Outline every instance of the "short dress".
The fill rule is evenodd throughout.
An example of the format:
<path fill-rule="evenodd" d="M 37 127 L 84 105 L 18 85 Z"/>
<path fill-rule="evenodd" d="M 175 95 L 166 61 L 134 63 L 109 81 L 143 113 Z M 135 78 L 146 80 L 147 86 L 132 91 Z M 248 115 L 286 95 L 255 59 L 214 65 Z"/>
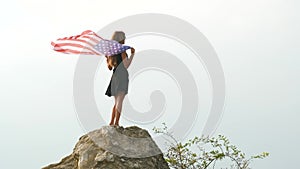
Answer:
<path fill-rule="evenodd" d="M 118 66 L 114 67 L 112 76 L 110 82 L 106 91 L 105 94 L 106 95 L 110 97 L 116 95 L 118 91 L 124 91 L 126 95 L 128 93 L 129 75 L 127 70 L 124 65 L 122 61 L 122 58 L 121 53 L 112 57 L 117 57 L 117 65 Z"/>

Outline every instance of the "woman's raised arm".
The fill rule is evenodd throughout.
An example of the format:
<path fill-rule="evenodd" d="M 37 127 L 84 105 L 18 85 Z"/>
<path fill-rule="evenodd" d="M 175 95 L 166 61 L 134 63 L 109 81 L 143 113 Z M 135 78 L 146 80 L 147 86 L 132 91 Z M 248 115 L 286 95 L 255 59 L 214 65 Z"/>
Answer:
<path fill-rule="evenodd" d="M 131 48 L 131 54 L 130 58 L 127 57 L 127 53 L 125 52 L 124 51 L 121 55 L 122 57 L 122 61 L 123 63 L 125 68 L 127 69 L 130 65 L 133 59 L 135 53 L 135 49 L 133 48 Z"/>

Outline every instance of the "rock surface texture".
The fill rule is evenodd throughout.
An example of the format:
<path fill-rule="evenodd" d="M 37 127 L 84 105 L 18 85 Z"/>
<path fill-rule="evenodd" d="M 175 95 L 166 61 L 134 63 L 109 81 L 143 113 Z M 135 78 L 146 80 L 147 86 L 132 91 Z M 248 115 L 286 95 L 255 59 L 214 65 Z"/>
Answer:
<path fill-rule="evenodd" d="M 64 158 L 58 164 L 52 164 L 42 169 L 169 169 L 167 162 L 164 159 L 161 151 L 155 143 L 148 132 L 145 130 L 135 126 L 125 128 L 121 127 L 105 126 L 101 128 L 90 132 L 82 136 L 77 143 L 71 154 Z"/>

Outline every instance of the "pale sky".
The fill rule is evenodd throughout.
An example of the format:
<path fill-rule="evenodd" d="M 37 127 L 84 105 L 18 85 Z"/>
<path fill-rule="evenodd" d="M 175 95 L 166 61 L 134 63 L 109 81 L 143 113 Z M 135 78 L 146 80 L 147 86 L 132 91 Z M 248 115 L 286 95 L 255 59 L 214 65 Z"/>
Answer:
<path fill-rule="evenodd" d="M 215 133 L 225 135 L 248 155 L 253 155 L 266 150 L 271 155 L 267 159 L 254 161 L 251 166 L 256 169 L 268 169 L 297 168 L 300 137 L 299 119 L 300 108 L 298 103 L 300 99 L 299 78 L 300 66 L 300 23 L 299 2 L 294 0 L 240 1 L 236 0 L 220 1 L 185 0 L 185 1 L 158 0 L 146 1 L 115 1 L 51 0 L 40 1 L 34 0 L 11 0 L 4 3 L 0 6 L 1 20 L 1 47 L 2 51 L 0 66 L 1 81 L 0 96 L 0 123 L 1 139 L 0 150 L 1 168 L 40 168 L 51 163 L 57 162 L 63 157 L 69 154 L 84 131 L 77 118 L 73 101 L 73 79 L 77 61 L 79 56 L 59 54 L 51 50 L 50 41 L 57 38 L 79 34 L 84 30 L 89 29 L 97 31 L 114 21 L 130 15 L 146 13 L 158 13 L 171 15 L 183 19 L 198 28 L 209 41 L 216 51 L 224 71 L 226 84 L 226 100 L 222 119 Z M 98 105 L 106 101 L 101 111 L 110 111 L 112 102 L 103 93 L 110 77 L 110 72 L 100 65 L 97 71 L 100 78 L 95 78 L 95 83 L 99 87 L 95 96 Z M 200 132 L 206 119 L 209 108 L 210 88 L 208 79 L 205 75 L 200 73 L 196 79 L 203 96 L 201 102 L 203 114 L 199 116 L 198 127 Z M 147 109 L 149 101 L 147 95 L 141 95 L 142 101 L 136 98 L 132 100 L 137 109 Z M 129 41 L 141 50 L 146 48 L 138 42 L 155 40 L 155 37 L 146 36 Z M 167 81 L 162 81 L 161 89 L 173 88 L 177 92 L 175 84 L 166 84 L 172 81 L 163 75 L 156 76 Z M 129 84 L 136 87 L 147 79 L 146 73 Z M 191 69 L 198 66 L 202 69 L 203 65 L 191 62 Z M 145 88 L 147 93 L 159 86 L 152 85 L 152 88 Z M 198 128 L 195 128 L 191 135 L 197 135 Z M 170 100 L 170 104 L 176 104 L 176 100 Z M 122 119 L 126 127 L 131 125 Z M 110 117 L 107 113 L 104 117 Z M 165 40 L 161 39 L 160 44 Z"/>

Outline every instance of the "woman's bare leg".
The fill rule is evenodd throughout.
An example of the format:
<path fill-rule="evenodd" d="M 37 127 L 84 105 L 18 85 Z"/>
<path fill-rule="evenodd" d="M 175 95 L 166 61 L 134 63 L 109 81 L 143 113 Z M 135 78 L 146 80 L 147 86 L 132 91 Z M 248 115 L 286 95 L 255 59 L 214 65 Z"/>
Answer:
<path fill-rule="evenodd" d="M 116 106 L 116 118 L 115 125 L 119 126 L 119 121 L 122 109 L 122 106 L 125 95 L 125 92 L 121 91 L 123 92 L 118 92 L 118 94 L 116 102 L 117 103 Z"/>
<path fill-rule="evenodd" d="M 116 102 L 117 98 L 118 97 L 114 96 L 115 100 L 115 103 L 112 110 L 111 120 L 109 125 L 114 125 L 115 118 L 116 112 Z"/>

